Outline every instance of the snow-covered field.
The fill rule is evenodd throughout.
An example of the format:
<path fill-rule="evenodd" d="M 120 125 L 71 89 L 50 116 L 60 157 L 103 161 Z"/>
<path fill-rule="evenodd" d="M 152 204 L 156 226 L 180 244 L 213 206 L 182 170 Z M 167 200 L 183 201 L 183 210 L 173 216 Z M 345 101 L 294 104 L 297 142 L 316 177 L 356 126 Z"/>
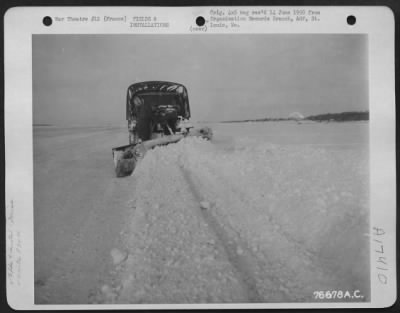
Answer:
<path fill-rule="evenodd" d="M 35 182 L 39 199 L 35 203 L 35 234 L 36 290 L 36 300 L 40 303 L 212 303 L 316 301 L 314 291 L 339 290 L 353 292 L 358 289 L 363 297 L 345 301 L 365 301 L 369 299 L 369 246 L 368 242 L 369 206 L 368 123 L 326 123 L 298 124 L 294 122 L 211 124 L 216 138 L 210 142 L 195 138 L 188 138 L 176 144 L 156 148 L 148 152 L 131 177 L 120 179 L 112 178 L 112 163 L 110 149 L 104 154 L 102 148 L 124 144 L 125 129 L 98 130 L 91 133 L 65 135 L 67 146 L 57 155 L 50 147 L 57 147 L 59 135 L 47 137 L 42 134 L 36 136 L 36 163 Z M 44 212 L 57 201 L 60 213 L 48 217 Z M 64 247 L 57 262 L 51 248 L 60 244 Z M 52 223 L 74 228 L 57 237 L 58 229 Z M 65 208 L 75 201 L 77 206 L 85 208 L 69 211 Z M 76 171 L 75 184 L 64 179 Z M 72 200 L 74 187 L 80 196 L 80 201 Z M 58 271 L 45 272 L 55 264 Z M 63 255 L 68 255 L 68 266 Z M 72 152 L 75 147 L 82 150 Z M 80 227 L 69 224 L 79 223 Z"/>

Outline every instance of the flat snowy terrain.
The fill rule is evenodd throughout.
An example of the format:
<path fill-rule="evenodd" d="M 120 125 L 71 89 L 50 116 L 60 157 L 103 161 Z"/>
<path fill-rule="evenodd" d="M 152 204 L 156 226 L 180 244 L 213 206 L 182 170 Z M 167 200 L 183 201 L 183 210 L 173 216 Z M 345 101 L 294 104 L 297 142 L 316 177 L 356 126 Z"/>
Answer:
<path fill-rule="evenodd" d="M 127 144 L 126 128 L 34 128 L 35 251 L 35 287 L 37 303 L 216 303 L 316 301 L 314 291 L 339 290 L 353 292 L 358 289 L 363 298 L 352 298 L 345 301 L 364 301 L 369 299 L 369 204 L 368 123 L 319 123 L 269 122 L 251 123 L 210 124 L 216 137 L 210 142 L 195 138 L 188 138 L 176 144 L 156 148 L 148 152 L 131 177 L 114 178 L 111 147 Z"/>

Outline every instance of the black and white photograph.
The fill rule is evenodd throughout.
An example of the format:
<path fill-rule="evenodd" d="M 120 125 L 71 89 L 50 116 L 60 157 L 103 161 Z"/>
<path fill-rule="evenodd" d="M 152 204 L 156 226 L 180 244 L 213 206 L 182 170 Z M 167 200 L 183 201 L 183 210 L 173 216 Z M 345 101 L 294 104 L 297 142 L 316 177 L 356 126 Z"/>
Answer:
<path fill-rule="evenodd" d="M 80 8 L 14 9 L 5 18 L 5 104 L 7 255 L 7 301 L 15 309 L 148 309 L 385 307 L 396 299 L 395 212 L 396 204 L 394 85 L 393 23 L 386 8 L 307 8 L 182 8 L 174 12 L 172 8 L 102 8 Z M 25 20 L 21 27 L 16 26 L 17 20 Z"/>
<path fill-rule="evenodd" d="M 35 246 L 35 302 L 39 304 L 134 303 L 220 303 L 309 302 L 318 301 L 317 293 L 329 290 L 340 292 L 350 301 L 369 301 L 369 192 L 367 35 L 263 34 L 197 36 L 187 35 L 33 35 L 34 234 Z"/>

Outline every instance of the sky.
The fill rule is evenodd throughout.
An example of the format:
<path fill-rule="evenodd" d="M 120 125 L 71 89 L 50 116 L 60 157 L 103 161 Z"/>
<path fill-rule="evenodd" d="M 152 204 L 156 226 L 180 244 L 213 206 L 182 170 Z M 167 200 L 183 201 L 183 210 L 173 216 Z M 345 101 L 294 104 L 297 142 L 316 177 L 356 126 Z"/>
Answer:
<path fill-rule="evenodd" d="M 150 80 L 163 80 L 181 83 L 187 87 L 193 121 L 215 121 L 248 119 L 268 117 L 287 117 L 293 112 L 299 112 L 305 116 L 317 114 L 368 110 L 368 38 L 364 34 L 233 34 L 177 35 L 33 35 L 33 124 L 71 125 L 119 125 L 125 123 L 126 92 L 129 84 Z"/>

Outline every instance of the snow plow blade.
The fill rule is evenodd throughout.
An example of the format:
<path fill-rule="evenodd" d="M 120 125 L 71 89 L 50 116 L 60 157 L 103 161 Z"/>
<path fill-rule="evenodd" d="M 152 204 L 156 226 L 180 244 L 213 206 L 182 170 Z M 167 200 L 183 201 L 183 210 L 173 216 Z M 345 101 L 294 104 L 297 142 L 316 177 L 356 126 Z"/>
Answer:
<path fill-rule="evenodd" d="M 115 171 L 117 177 L 123 177 L 131 175 L 139 162 L 143 159 L 147 151 L 157 146 L 167 145 L 171 143 L 175 143 L 181 140 L 186 137 L 190 136 L 201 137 L 208 140 L 212 140 L 212 133 L 211 129 L 207 127 L 204 127 L 200 129 L 192 129 L 186 134 L 177 134 L 165 136 L 158 138 L 149 140 L 136 144 L 128 145 L 117 147 L 112 149 Z"/>

